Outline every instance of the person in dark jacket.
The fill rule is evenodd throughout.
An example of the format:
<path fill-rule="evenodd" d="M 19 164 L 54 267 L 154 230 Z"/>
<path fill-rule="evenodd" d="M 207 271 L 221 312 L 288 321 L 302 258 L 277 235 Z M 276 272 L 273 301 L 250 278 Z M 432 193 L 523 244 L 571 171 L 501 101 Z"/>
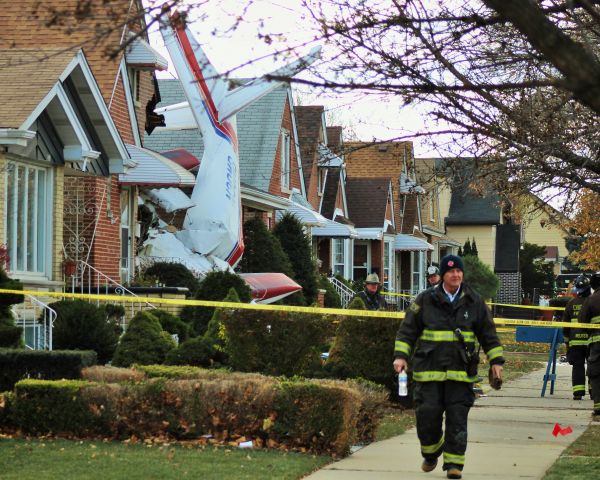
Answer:
<path fill-rule="evenodd" d="M 428 284 L 429 286 L 433 286 L 437 285 L 440 281 L 441 280 L 439 268 L 435 265 L 431 265 L 427 270 L 427 278 Z"/>
<path fill-rule="evenodd" d="M 588 330 L 588 374 L 593 403 L 593 414 L 596 416 L 600 415 L 600 330 L 594 329 Z M 600 323 L 600 272 L 595 272 L 590 279 L 590 287 L 595 292 L 586 298 L 579 312 L 578 318 L 578 322 L 596 324 Z"/>
<path fill-rule="evenodd" d="M 393 365 L 396 372 L 406 371 L 410 360 L 413 380 L 415 384 L 414 395 L 418 435 L 424 460 L 421 467 L 426 473 L 434 470 L 437 465 L 439 456 L 443 454 L 443 468 L 450 479 L 461 479 L 467 443 L 467 420 L 469 411 L 474 402 L 473 384 L 478 380 L 477 367 L 479 360 L 474 346 L 477 339 L 486 354 L 491 365 L 490 372 L 498 388 L 502 377 L 503 351 L 489 310 L 480 295 L 463 282 L 463 263 L 460 257 L 449 255 L 442 259 L 440 267 L 441 283 L 419 294 L 410 307 L 398 331 L 396 339 Z M 442 426 L 444 412 L 446 416 L 445 435 Z"/>
<path fill-rule="evenodd" d="M 367 310 L 385 310 L 387 307 L 387 302 L 380 292 L 380 284 L 378 275 L 375 273 L 370 273 L 365 280 L 365 286 L 363 291 L 359 292 L 356 296 L 362 299 L 366 306 Z"/>
<path fill-rule="evenodd" d="M 588 330 L 572 328 L 564 328 L 563 330 L 565 341 L 567 345 L 567 359 L 572 368 L 572 391 L 574 400 L 581 400 L 585 394 L 586 373 L 585 366 L 588 344 Z M 577 321 L 578 315 L 585 300 L 591 293 L 590 279 L 584 275 L 579 275 L 574 282 L 576 297 L 569 301 L 563 313 L 562 321 L 567 322 L 573 322 Z"/>

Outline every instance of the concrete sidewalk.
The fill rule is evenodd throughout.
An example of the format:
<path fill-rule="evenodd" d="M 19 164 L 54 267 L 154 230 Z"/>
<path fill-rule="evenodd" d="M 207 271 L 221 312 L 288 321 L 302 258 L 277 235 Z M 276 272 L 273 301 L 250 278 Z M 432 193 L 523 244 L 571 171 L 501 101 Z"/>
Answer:
<path fill-rule="evenodd" d="M 558 364 L 554 394 L 550 395 L 549 382 L 545 397 L 540 397 L 544 371 L 540 370 L 504 385 L 502 390 L 487 392 L 488 396 L 478 398 L 469 415 L 469 440 L 463 476 L 464 480 L 487 479 L 540 479 L 568 445 L 584 432 L 591 420 L 592 403 L 588 396 L 582 401 L 573 401 L 571 390 L 571 367 L 567 364 Z M 369 445 L 344 459 L 331 464 L 308 477 L 312 480 L 398 479 L 407 480 L 414 479 L 429 480 L 447 478 L 441 467 L 441 461 L 433 472 L 425 473 L 420 470 L 421 458 L 416 430 L 412 429 L 402 435 Z M 552 431 L 557 422 L 563 427 L 571 426 L 574 431 L 571 435 L 554 437 Z"/>

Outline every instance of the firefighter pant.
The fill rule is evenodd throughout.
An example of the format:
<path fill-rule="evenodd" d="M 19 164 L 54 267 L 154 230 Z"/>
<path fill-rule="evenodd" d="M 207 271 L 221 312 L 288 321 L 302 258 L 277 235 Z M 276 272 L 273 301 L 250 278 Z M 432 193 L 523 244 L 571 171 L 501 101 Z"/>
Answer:
<path fill-rule="evenodd" d="M 426 460 L 435 460 L 443 453 L 444 470 L 453 467 L 463 469 L 467 444 L 467 421 L 470 408 L 474 402 L 474 395 L 472 383 L 449 381 L 438 382 L 432 381 L 430 382 L 415 382 L 414 400 L 416 412 L 417 432 L 421 446 L 421 453 Z M 445 434 L 442 427 L 444 412 L 445 414 Z"/>
<path fill-rule="evenodd" d="M 593 404 L 594 413 L 596 414 L 600 413 L 600 376 L 589 377 L 589 384 L 590 386 L 592 399 L 594 403 Z"/>
<path fill-rule="evenodd" d="M 568 347 L 567 358 L 568 362 L 572 365 L 572 388 L 574 396 L 585 396 L 585 379 L 586 373 L 585 364 L 587 353 L 587 346 L 577 346 Z"/>

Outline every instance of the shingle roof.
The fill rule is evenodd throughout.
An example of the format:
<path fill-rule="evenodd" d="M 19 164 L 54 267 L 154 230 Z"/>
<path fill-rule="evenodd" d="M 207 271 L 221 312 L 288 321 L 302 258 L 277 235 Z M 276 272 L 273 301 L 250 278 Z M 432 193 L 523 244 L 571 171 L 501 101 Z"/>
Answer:
<path fill-rule="evenodd" d="M 382 228 L 385 220 L 386 209 L 390 184 L 390 179 L 386 177 L 375 177 L 371 178 L 357 177 L 352 178 L 348 177 L 346 181 L 346 193 L 349 213 L 349 217 L 357 228 L 362 228 L 375 227 Z"/>
<path fill-rule="evenodd" d="M 61 49 L 12 49 L 0 50 L 0 128 L 19 128 L 22 124 L 57 82 L 61 73 L 62 73 L 76 54 L 72 51 L 65 51 Z"/>
<path fill-rule="evenodd" d="M 497 194 L 490 193 L 484 196 L 479 195 L 466 187 L 458 187 L 454 186 L 452 192 L 449 213 L 445 220 L 446 225 L 494 225 L 500 223 L 500 213 L 499 198 Z"/>
<path fill-rule="evenodd" d="M 241 181 L 249 185 L 264 191 L 268 191 L 274 162 L 288 89 L 288 85 L 283 85 L 267 95 L 258 100 L 237 114 L 237 134 L 239 142 L 240 165 Z M 203 151 L 203 144 L 198 130 L 173 130 L 157 129 L 150 135 L 145 135 L 144 140 L 145 147 L 158 151 L 165 151 L 180 147 L 184 148 L 200 158 Z M 186 100 L 180 81 L 176 79 L 158 80 L 161 98 L 160 107 L 182 102 Z"/>

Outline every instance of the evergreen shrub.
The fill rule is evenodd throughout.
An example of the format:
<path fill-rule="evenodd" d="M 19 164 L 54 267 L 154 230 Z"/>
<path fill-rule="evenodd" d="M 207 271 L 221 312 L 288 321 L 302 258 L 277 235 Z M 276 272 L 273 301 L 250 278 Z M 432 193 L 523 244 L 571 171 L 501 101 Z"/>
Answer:
<path fill-rule="evenodd" d="M 161 309 L 154 309 L 150 313 L 159 319 L 162 329 L 171 334 L 177 334 L 179 343 L 182 343 L 189 339 L 191 334 L 192 329 L 190 325 L 169 312 Z"/>
<path fill-rule="evenodd" d="M 195 276 L 193 272 L 184 265 L 180 263 L 168 262 L 156 262 L 144 270 L 143 277 L 156 278 L 162 285 L 169 287 L 184 287 L 189 289 L 189 295 L 194 296 L 200 284 L 200 280 Z"/>
<path fill-rule="evenodd" d="M 228 364 L 232 369 L 244 372 L 259 372 L 270 375 L 309 375 L 321 369 L 320 357 L 323 346 L 331 336 L 332 328 L 329 320 L 320 315 L 274 311 L 232 310 L 226 308 L 221 315 L 227 341 L 225 348 L 228 359 Z"/>
<path fill-rule="evenodd" d="M 0 391 L 12 390 L 15 384 L 20 380 L 25 378 L 48 379 L 79 379 L 83 368 L 95 365 L 97 361 L 97 355 L 95 351 L 64 351 L 56 350 L 50 351 L 15 349 L 0 349 Z"/>
<path fill-rule="evenodd" d="M 311 242 L 310 237 L 306 235 L 302 224 L 294 215 L 287 213 L 276 223 L 273 233 L 279 240 L 281 245 L 289 260 L 293 271 L 293 278 L 298 284 L 302 286 L 302 293 L 304 302 L 299 304 L 309 305 L 314 303 L 317 299 L 318 282 L 317 277 L 317 270 L 313 260 Z"/>
<path fill-rule="evenodd" d="M 242 303 L 248 303 L 252 300 L 251 293 L 251 289 L 239 275 L 229 272 L 215 271 L 207 274 L 200 285 L 196 293 L 196 300 L 222 301 L 228 294 L 231 288 L 234 288 L 239 298 Z M 211 307 L 192 307 L 183 309 L 180 315 L 182 319 L 192 324 L 193 332 L 196 335 L 204 335 L 207 329 L 208 324 L 214 314 L 215 308 Z"/>
<path fill-rule="evenodd" d="M 318 284 L 319 288 L 325 290 L 325 294 L 324 305 L 327 308 L 341 308 L 341 299 L 337 291 L 331 282 L 327 278 L 324 274 L 319 276 Z"/>
<path fill-rule="evenodd" d="M 22 329 L 16 326 L 11 309 L 12 305 L 24 302 L 24 296 L 20 294 L 12 294 L 4 293 L 0 295 L 0 347 L 13 348 L 17 348 L 22 346 Z M 14 290 L 22 290 L 23 287 L 20 281 L 10 279 L 1 265 L 0 267 L 0 288 Z"/>
<path fill-rule="evenodd" d="M 53 330 L 53 347 L 57 349 L 70 350 L 93 350 L 97 352 L 99 364 L 103 364 L 110 361 L 117 345 L 119 328 L 112 315 L 114 311 L 105 307 L 99 307 L 86 301 L 77 299 L 78 300 L 64 300 L 55 302 L 50 305 L 57 313 Z"/>
<path fill-rule="evenodd" d="M 215 352 L 212 340 L 204 337 L 195 337 L 184 342 L 177 347 L 168 352 L 165 361 L 166 365 L 186 365 L 202 367 L 208 367 L 212 365 Z"/>
<path fill-rule="evenodd" d="M 500 286 L 500 281 L 497 275 L 485 264 L 477 257 L 472 255 L 463 256 L 464 270 L 464 280 L 469 286 L 475 290 L 486 300 L 494 298 Z"/>
<path fill-rule="evenodd" d="M 112 365 L 119 367 L 127 367 L 135 363 L 148 364 L 163 363 L 169 350 L 176 346 L 169 334 L 163 330 L 157 317 L 148 311 L 139 311 L 130 322 L 126 332 L 121 338 L 114 355 Z"/>
<path fill-rule="evenodd" d="M 325 366 L 326 371 L 335 378 L 363 378 L 381 385 L 393 390 L 395 379 L 391 365 L 393 358 L 395 339 L 401 320 L 397 318 L 371 317 L 342 316 L 336 331 L 334 341 Z M 349 305 L 349 309 L 364 310 L 365 306 L 360 298 L 356 297 Z"/>

